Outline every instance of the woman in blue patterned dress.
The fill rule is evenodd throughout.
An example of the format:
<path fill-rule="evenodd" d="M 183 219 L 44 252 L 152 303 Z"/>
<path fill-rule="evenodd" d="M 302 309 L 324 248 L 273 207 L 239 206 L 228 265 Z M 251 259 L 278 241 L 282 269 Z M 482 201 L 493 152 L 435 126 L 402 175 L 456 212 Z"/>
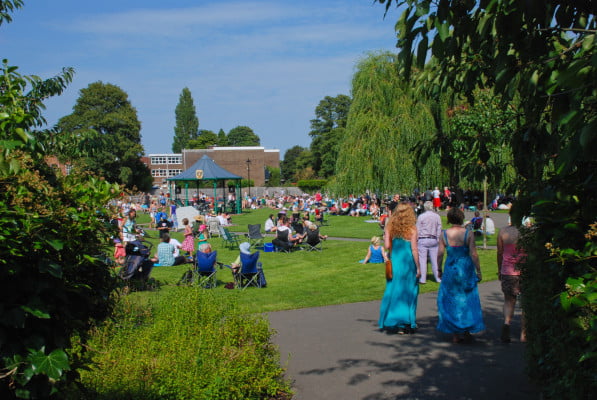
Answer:
<path fill-rule="evenodd" d="M 464 214 L 459 208 L 451 208 L 447 215 L 448 221 L 452 226 L 444 232 L 439 244 L 438 257 L 438 268 L 442 280 L 437 299 L 439 318 L 437 329 L 446 333 L 453 333 L 453 343 L 469 342 L 473 340 L 471 333 L 476 333 L 485 330 L 477 284 L 482 279 L 479 259 L 474 240 L 474 235 L 469 235 L 469 231 L 463 227 Z M 442 270 L 443 253 L 447 251 L 446 261 Z"/>
<path fill-rule="evenodd" d="M 379 323 L 379 328 L 383 330 L 396 331 L 401 334 L 408 333 L 413 333 L 416 328 L 416 311 L 419 288 L 418 283 L 421 274 L 420 270 L 417 243 L 416 217 L 411 206 L 406 204 L 399 204 L 385 227 L 384 242 L 392 262 L 393 279 L 386 281 L 386 288 L 381 303 Z"/>

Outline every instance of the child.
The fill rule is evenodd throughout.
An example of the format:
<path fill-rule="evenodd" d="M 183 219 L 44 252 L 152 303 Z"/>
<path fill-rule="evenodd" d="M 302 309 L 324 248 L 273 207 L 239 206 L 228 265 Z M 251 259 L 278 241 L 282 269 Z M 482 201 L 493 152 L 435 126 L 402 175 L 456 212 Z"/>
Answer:
<path fill-rule="evenodd" d="M 124 246 L 121 240 L 115 237 L 114 242 L 115 245 L 114 250 L 114 254 L 113 256 L 117 265 L 122 266 L 124 265 L 124 262 L 126 254 Z"/>
<path fill-rule="evenodd" d="M 387 256 L 384 247 L 380 243 L 382 242 L 378 236 L 373 236 L 371 239 L 371 244 L 368 249 L 367 255 L 364 260 L 359 261 L 364 264 L 369 262 L 370 263 L 383 263 L 387 260 Z"/>
<path fill-rule="evenodd" d="M 191 226 L 190 227 L 188 218 L 183 218 L 182 222 L 184 227 L 184 239 L 182 245 L 182 250 L 186 252 L 186 258 L 190 258 L 194 252 L 194 238 Z"/>
<path fill-rule="evenodd" d="M 198 238 L 198 245 L 208 243 L 207 237 L 208 238 L 207 226 L 203 224 L 201 225 L 200 226 L 198 232 L 199 233 Z"/>

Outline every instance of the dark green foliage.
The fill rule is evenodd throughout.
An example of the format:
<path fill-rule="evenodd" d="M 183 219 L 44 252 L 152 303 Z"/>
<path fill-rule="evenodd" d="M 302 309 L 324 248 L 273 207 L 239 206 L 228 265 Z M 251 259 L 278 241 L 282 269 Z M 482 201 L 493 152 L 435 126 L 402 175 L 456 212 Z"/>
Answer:
<path fill-rule="evenodd" d="M 128 96 L 122 89 L 115 85 L 95 82 L 80 91 L 80 95 L 73 109 L 73 113 L 60 119 L 58 126 L 62 136 L 72 144 L 60 155 L 61 159 L 73 162 L 80 171 L 87 171 L 98 174 L 110 182 L 122 184 L 129 188 L 137 188 L 141 190 L 149 190 L 151 186 L 151 174 L 148 168 L 142 163 L 140 158 L 144 153 L 140 133 L 141 125 L 137 117 L 137 112 L 128 100 Z M 76 149 L 78 153 L 73 153 L 72 149 Z"/>
<path fill-rule="evenodd" d="M 318 105 L 315 110 L 316 119 L 311 120 L 311 132 L 308 134 L 313 138 L 310 146 L 313 159 L 312 167 L 316 175 L 323 178 L 329 177 L 334 174 L 338 152 L 339 143 L 344 139 L 346 125 L 351 102 L 350 97 L 345 95 L 339 95 L 335 97 L 326 96 Z"/>
<path fill-rule="evenodd" d="M 296 173 L 310 165 L 312 159 L 311 152 L 305 148 L 297 145 L 289 149 L 285 152 L 284 157 L 280 164 L 282 178 L 287 182 L 294 181 Z"/>
<path fill-rule="evenodd" d="M 226 134 L 223 129 L 220 129 L 217 135 L 217 146 L 221 146 L 224 147 L 229 145 L 229 142 Z"/>
<path fill-rule="evenodd" d="M 275 167 L 266 166 L 266 169 L 269 175 L 269 178 L 266 183 L 266 186 L 271 187 L 276 187 L 280 185 L 281 176 L 280 169 Z"/>
<path fill-rule="evenodd" d="M 297 186 L 302 190 L 306 192 L 312 192 L 320 190 L 327 185 L 327 180 L 321 179 L 313 179 L 311 180 L 301 180 L 297 182 Z"/>
<path fill-rule="evenodd" d="M 190 147 L 190 141 L 198 139 L 199 129 L 199 123 L 192 95 L 189 89 L 185 87 L 180 94 L 178 103 L 175 110 L 176 122 L 174 129 L 175 132 L 172 146 L 172 151 L 175 153 L 180 153 L 182 149 L 191 148 L 206 148 L 204 147 Z"/>
<path fill-rule="evenodd" d="M 105 205 L 119 188 L 103 180 L 84 175 L 73 174 L 65 177 L 47 164 L 44 139 L 49 135 L 44 132 L 36 132 L 32 129 L 41 123 L 40 109 L 44 107 L 40 99 L 60 93 L 71 79 L 73 73 L 69 70 L 58 78 L 43 81 L 35 77 L 23 77 L 17 73 L 17 68 L 3 63 L 0 90 L 0 256 L 0 398 L 46 398 L 77 377 L 77 368 L 81 367 L 83 351 L 71 354 L 67 353 L 73 335 L 78 335 L 84 344 L 87 330 L 97 321 L 103 319 L 110 313 L 115 280 L 108 267 L 95 257 L 105 250 L 107 235 Z"/>
<path fill-rule="evenodd" d="M 515 223 L 524 214 L 534 216 L 537 226 L 525 243 L 529 258 L 522 269 L 525 285 L 524 305 L 526 312 L 528 335 L 528 370 L 547 398 L 588 399 L 597 390 L 595 341 L 596 279 L 595 224 L 597 220 L 597 101 L 596 2 L 581 0 L 522 1 L 514 0 L 455 1 L 407 0 L 405 10 L 397 24 L 399 53 L 408 73 L 413 62 L 422 68 L 430 48 L 433 58 L 416 84 L 433 96 L 450 89 L 455 94 L 468 96 L 472 104 L 474 89 L 490 87 L 506 104 L 521 99 L 517 110 L 521 116 L 511 140 L 512 159 L 519 178 L 519 211 L 514 218 Z M 391 0 L 377 0 L 388 7 L 398 3 Z"/>
<path fill-rule="evenodd" d="M 260 139 L 253 131 L 250 127 L 244 126 L 237 126 L 229 131 L 227 136 L 228 146 L 260 146 Z"/>
<path fill-rule="evenodd" d="M 267 320 L 238 306 L 239 302 L 234 291 L 212 291 L 194 287 L 182 287 L 164 293 L 161 301 L 140 306 L 128 298 L 122 298 L 114 319 L 95 332 L 91 347 L 95 349 L 94 358 L 97 367 L 81 374 L 86 393 L 71 393 L 71 398 L 108 399 L 203 399 L 207 400 L 260 399 L 277 398 L 289 393 L 289 384 L 283 380 L 283 371 L 279 364 L 278 354 L 271 342 L 272 333 L 269 329 Z"/>

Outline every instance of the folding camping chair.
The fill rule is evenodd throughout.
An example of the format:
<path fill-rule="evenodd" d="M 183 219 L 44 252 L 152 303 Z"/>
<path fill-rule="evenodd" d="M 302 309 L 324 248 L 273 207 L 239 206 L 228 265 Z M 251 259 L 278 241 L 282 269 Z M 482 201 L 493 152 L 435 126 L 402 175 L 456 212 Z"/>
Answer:
<path fill-rule="evenodd" d="M 310 229 L 307 229 L 306 237 L 303 243 L 304 249 L 308 251 L 321 251 L 323 248 L 323 242 L 320 236 L 319 229 L 319 228 L 314 230 Z"/>
<path fill-rule="evenodd" d="M 256 248 L 261 247 L 263 247 L 265 237 L 261 234 L 261 224 L 249 224 L 248 227 L 248 233 L 246 234 L 245 235 L 251 244 L 251 246 Z"/>
<path fill-rule="evenodd" d="M 194 279 L 192 280 L 199 286 L 205 288 L 214 288 L 217 286 L 216 267 L 217 251 L 213 251 L 209 253 L 197 252 L 195 259 Z"/>
<path fill-rule="evenodd" d="M 220 233 L 223 243 L 223 245 L 230 249 L 233 249 L 238 248 L 239 244 L 238 236 L 234 233 L 229 232 L 228 229 L 220 225 L 219 227 Z"/>
<path fill-rule="evenodd" d="M 240 270 L 234 275 L 235 285 L 236 288 L 243 290 L 250 286 L 262 288 L 266 286 L 265 278 L 263 272 L 262 263 L 258 261 L 260 253 L 257 251 L 251 255 L 242 253 L 240 254 L 241 264 Z"/>

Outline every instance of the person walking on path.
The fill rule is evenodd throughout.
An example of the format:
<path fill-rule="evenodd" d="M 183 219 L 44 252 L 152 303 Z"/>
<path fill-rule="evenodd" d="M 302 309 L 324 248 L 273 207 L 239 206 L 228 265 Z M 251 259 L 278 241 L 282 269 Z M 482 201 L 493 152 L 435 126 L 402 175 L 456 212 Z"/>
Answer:
<path fill-rule="evenodd" d="M 443 273 L 440 271 L 442 281 L 437 298 L 437 303 L 439 318 L 437 329 L 443 332 L 453 334 L 452 343 L 473 342 L 471 334 L 485 330 L 477 284 L 482 279 L 479 258 L 475 247 L 474 235 L 469 235 L 469 231 L 463 227 L 464 213 L 459 208 L 453 208 L 448 211 L 447 218 L 452 227 L 444 231 L 443 238 L 440 242 L 438 254 L 438 265 L 441 271 L 444 252 L 447 251 L 447 256 Z"/>
<path fill-rule="evenodd" d="M 424 203 L 424 211 L 417 219 L 416 226 L 418 234 L 418 242 L 419 264 L 421 268 L 421 276 L 418 283 L 425 284 L 427 275 L 427 265 L 428 255 L 432 269 L 436 282 L 442 282 L 439 275 L 437 258 L 439 245 L 439 239 L 441 238 L 442 226 L 441 217 L 433 211 L 434 206 L 432 202 L 428 201 Z"/>
<path fill-rule="evenodd" d="M 504 295 L 504 303 L 503 307 L 504 323 L 502 327 L 500 339 L 504 343 L 510 343 L 510 327 L 514 312 L 517 299 L 521 292 L 520 271 L 516 266 L 525 255 L 523 251 L 517 247 L 518 239 L 520 234 L 518 228 L 512 225 L 510 225 L 500 230 L 497 240 L 497 256 L 498 278 L 501 283 L 501 288 Z M 526 337 L 524 318 L 524 312 L 521 318 L 521 328 L 520 341 L 525 343 Z"/>
<path fill-rule="evenodd" d="M 416 312 L 419 289 L 418 283 L 421 273 L 418 256 L 416 218 L 412 206 L 405 204 L 399 204 L 385 227 L 384 242 L 391 259 L 393 276 L 391 280 L 387 280 L 384 295 L 381 302 L 379 322 L 379 329 L 402 334 L 407 333 L 413 333 L 417 327 L 416 320 Z"/>

